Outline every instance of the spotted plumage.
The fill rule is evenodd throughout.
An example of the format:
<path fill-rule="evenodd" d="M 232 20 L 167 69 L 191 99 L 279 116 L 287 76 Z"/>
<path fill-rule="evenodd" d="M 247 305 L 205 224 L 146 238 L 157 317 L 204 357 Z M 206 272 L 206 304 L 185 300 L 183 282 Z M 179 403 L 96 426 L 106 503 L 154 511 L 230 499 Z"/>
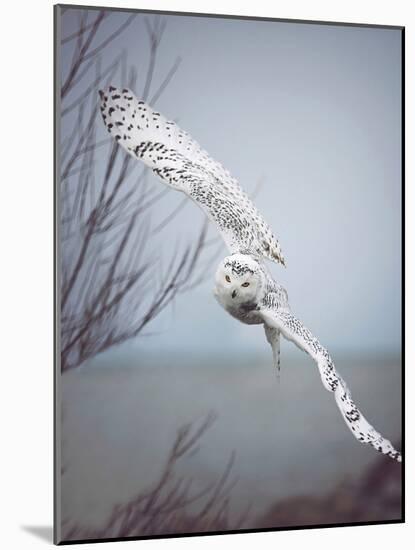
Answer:
<path fill-rule="evenodd" d="M 344 381 L 338 373 L 328 352 L 302 323 L 291 313 L 286 290 L 274 281 L 262 261 L 268 259 L 285 264 L 278 241 L 271 230 L 237 182 L 220 164 L 215 161 L 184 131 L 143 102 L 138 100 L 129 89 L 120 90 L 111 86 L 106 90 L 100 92 L 102 117 L 109 132 L 132 156 L 142 161 L 168 185 L 186 194 L 204 210 L 208 216 L 217 226 L 231 254 L 220 263 L 215 276 L 215 296 L 221 306 L 233 317 L 246 324 L 260 324 L 264 326 L 266 338 L 272 348 L 274 363 L 279 373 L 280 366 L 280 335 L 285 337 L 311 356 L 317 364 L 324 387 L 334 394 L 336 402 L 348 427 L 359 441 L 370 444 L 378 451 L 401 462 L 401 454 L 369 424 L 356 406 Z"/>
<path fill-rule="evenodd" d="M 285 261 L 278 241 L 249 198 L 243 191 L 236 180 L 195 141 L 174 122 L 168 120 L 145 103 L 137 99 L 132 92 L 127 89 L 120 90 L 110 86 L 107 90 L 101 91 L 101 111 L 105 125 L 112 136 L 134 157 L 141 160 L 168 185 L 186 194 L 200 207 L 217 226 L 231 253 L 243 252 L 258 258 L 263 257 L 285 265 Z"/>
<path fill-rule="evenodd" d="M 263 324 L 267 340 L 272 348 L 275 366 L 279 372 L 280 360 L 280 335 L 291 341 L 312 357 L 317 364 L 324 387 L 334 394 L 337 405 L 347 425 L 353 434 L 359 441 L 370 444 L 378 451 L 401 462 L 401 455 L 392 445 L 390 441 L 384 438 L 370 425 L 354 403 L 347 385 L 337 371 L 328 352 L 298 318 L 291 313 L 286 290 L 274 281 L 263 264 L 250 256 L 237 254 L 226 258 L 220 264 L 216 274 L 215 296 L 222 307 L 235 318 L 246 324 Z"/>

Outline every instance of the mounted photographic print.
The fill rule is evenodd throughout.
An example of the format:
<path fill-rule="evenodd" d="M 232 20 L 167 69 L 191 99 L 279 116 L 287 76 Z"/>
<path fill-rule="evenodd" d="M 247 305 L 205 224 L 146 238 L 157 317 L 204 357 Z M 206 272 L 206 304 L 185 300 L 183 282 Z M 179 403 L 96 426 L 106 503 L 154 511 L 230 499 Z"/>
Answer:
<path fill-rule="evenodd" d="M 402 492 L 403 306 L 403 28 L 59 5 L 55 7 L 56 366 L 55 379 L 55 544 L 396 522 L 404 521 Z"/>

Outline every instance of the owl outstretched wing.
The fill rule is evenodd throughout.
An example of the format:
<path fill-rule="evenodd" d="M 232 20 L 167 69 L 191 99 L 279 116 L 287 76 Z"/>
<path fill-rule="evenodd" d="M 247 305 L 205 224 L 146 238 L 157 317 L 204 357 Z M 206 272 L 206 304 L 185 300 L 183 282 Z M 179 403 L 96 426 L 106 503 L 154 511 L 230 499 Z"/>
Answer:
<path fill-rule="evenodd" d="M 276 262 L 285 263 L 279 242 L 250 199 L 243 191 L 237 181 L 219 163 L 215 161 L 187 133 L 180 129 L 176 123 L 167 119 L 144 102 L 137 99 L 131 90 L 111 87 L 100 92 L 102 117 L 109 132 L 128 153 L 148 166 L 168 185 L 186 194 L 203 209 L 211 221 L 215 223 L 231 253 L 245 253 L 257 258 L 264 257 Z"/>
<path fill-rule="evenodd" d="M 370 444 L 378 451 L 401 462 L 401 453 L 394 448 L 390 441 L 386 439 L 372 427 L 359 410 L 353 400 L 350 392 L 346 384 L 336 370 L 332 360 L 327 351 L 304 325 L 288 311 L 263 307 L 260 312 L 265 324 L 269 327 L 280 331 L 285 338 L 291 341 L 313 358 L 317 364 L 324 387 L 329 391 L 334 392 L 336 403 L 347 425 L 355 437 L 361 442 Z"/>

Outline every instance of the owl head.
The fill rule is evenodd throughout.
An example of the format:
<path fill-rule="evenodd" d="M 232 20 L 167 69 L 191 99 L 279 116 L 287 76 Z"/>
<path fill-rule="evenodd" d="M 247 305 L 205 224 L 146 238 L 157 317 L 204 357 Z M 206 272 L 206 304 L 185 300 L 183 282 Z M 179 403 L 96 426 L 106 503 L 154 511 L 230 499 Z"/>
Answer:
<path fill-rule="evenodd" d="M 222 305 L 230 307 L 237 307 L 242 304 L 249 303 L 257 300 L 262 287 L 263 275 L 261 267 L 259 263 L 249 255 L 241 254 L 234 254 L 224 258 L 219 265 L 215 277 L 215 295 Z"/>

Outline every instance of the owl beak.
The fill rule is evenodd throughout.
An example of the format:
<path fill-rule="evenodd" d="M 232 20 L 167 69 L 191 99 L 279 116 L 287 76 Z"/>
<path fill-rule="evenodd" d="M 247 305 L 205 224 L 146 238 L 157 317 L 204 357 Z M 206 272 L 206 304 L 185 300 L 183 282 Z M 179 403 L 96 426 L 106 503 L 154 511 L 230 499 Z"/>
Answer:
<path fill-rule="evenodd" d="M 235 290 L 233 290 L 231 296 L 233 300 L 235 298 L 237 294 L 237 291 Z"/>

